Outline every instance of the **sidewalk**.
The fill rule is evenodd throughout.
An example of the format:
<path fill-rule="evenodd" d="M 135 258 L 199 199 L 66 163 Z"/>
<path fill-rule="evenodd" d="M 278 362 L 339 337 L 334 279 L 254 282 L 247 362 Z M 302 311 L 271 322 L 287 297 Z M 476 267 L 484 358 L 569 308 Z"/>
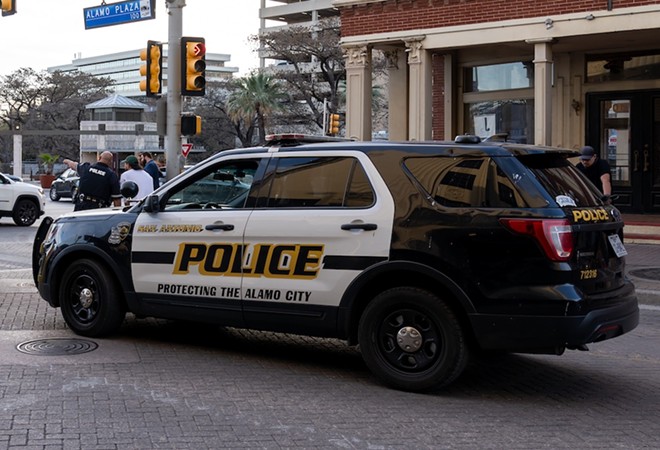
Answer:
<path fill-rule="evenodd" d="M 628 253 L 626 260 L 626 272 L 635 285 L 638 298 L 640 304 L 648 304 L 660 306 L 660 245 L 625 243 Z"/>

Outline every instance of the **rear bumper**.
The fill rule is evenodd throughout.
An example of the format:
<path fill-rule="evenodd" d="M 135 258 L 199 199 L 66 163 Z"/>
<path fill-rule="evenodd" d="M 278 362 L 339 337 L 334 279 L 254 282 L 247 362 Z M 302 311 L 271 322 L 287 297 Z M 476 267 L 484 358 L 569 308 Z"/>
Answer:
<path fill-rule="evenodd" d="M 608 307 L 590 309 L 583 314 L 561 316 L 473 314 L 470 318 L 477 341 L 483 349 L 498 349 L 512 351 L 547 352 L 553 349 L 558 352 L 566 348 L 601 341 L 619 336 L 636 328 L 639 322 L 639 310 L 634 288 L 630 284 L 618 291 L 616 303 L 609 303 Z M 571 308 L 576 311 L 581 308 Z"/>

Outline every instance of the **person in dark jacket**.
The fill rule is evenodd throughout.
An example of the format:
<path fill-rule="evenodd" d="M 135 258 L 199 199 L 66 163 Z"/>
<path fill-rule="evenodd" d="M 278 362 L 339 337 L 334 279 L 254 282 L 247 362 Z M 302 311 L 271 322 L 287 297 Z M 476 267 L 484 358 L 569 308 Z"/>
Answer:
<path fill-rule="evenodd" d="M 100 154 L 96 163 L 79 163 L 68 159 L 64 159 L 64 163 L 71 168 L 77 171 L 80 177 L 78 191 L 79 192 L 74 209 L 76 211 L 108 207 L 112 205 L 117 206 L 121 206 L 121 196 L 119 184 L 119 178 L 115 172 L 110 168 L 113 158 L 112 152 L 105 151 Z"/>
<path fill-rule="evenodd" d="M 139 152 L 138 157 L 140 164 L 148 174 L 152 176 L 154 189 L 158 188 L 160 184 L 160 178 L 161 174 L 157 164 L 153 159 L 150 152 Z"/>
<path fill-rule="evenodd" d="M 585 174 L 590 181 L 606 196 L 611 196 L 612 191 L 611 184 L 611 175 L 609 162 L 599 158 L 592 146 L 586 146 L 581 149 L 580 162 L 576 166 L 581 172 Z"/>

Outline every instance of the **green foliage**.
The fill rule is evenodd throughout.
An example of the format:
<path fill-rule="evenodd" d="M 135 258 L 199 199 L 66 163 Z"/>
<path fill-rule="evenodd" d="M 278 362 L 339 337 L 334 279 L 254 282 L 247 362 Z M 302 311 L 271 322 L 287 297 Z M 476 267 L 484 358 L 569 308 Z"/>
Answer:
<path fill-rule="evenodd" d="M 54 165 L 60 157 L 60 155 L 54 155 L 47 153 L 43 153 L 38 155 L 38 157 L 41 161 L 44 166 L 45 173 L 49 175 L 53 174 Z"/>
<path fill-rule="evenodd" d="M 259 73 L 255 73 L 242 78 L 236 81 L 236 90 L 229 97 L 227 103 L 227 113 L 230 119 L 236 124 L 244 123 L 248 126 L 257 126 L 259 134 L 259 143 L 265 143 L 265 137 L 266 119 L 268 115 L 281 108 L 281 101 L 284 97 L 284 94 L 280 87 L 279 82 L 267 74 Z"/>
<path fill-rule="evenodd" d="M 250 39 L 258 43 L 263 52 L 273 59 L 285 61 L 285 65 L 277 66 L 272 74 L 287 84 L 291 103 L 301 102 L 307 105 L 311 114 L 311 118 L 322 130 L 324 112 L 323 107 L 325 99 L 331 112 L 340 112 L 339 87 L 346 77 L 344 56 L 340 44 L 340 24 L 338 18 L 326 18 L 310 26 L 292 26 L 255 36 Z"/>

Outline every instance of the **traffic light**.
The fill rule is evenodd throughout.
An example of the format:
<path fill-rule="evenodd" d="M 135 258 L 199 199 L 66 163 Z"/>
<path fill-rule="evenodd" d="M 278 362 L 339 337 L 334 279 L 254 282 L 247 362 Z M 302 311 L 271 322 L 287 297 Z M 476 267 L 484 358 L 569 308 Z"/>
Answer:
<path fill-rule="evenodd" d="M 2 16 L 6 16 L 11 15 L 16 13 L 16 1 L 18 0 L 0 0 L 2 13 Z"/>
<path fill-rule="evenodd" d="M 182 78 L 181 95 L 188 96 L 201 96 L 205 95 L 205 71 L 206 67 L 205 58 L 206 51 L 204 38 L 181 37 L 181 54 L 182 58 L 181 71 Z"/>
<path fill-rule="evenodd" d="M 140 90 L 145 92 L 147 97 L 157 97 L 162 91 L 162 44 L 154 41 L 148 40 L 147 47 L 140 52 L 140 59 L 146 62 L 140 68 L 140 74 L 147 78 L 140 80 Z"/>
<path fill-rule="evenodd" d="M 331 135 L 338 135 L 340 130 L 340 115 L 335 113 L 331 113 L 330 115 L 329 113 L 328 128 L 328 134 Z"/>
<path fill-rule="evenodd" d="M 201 117 L 196 115 L 187 114 L 181 116 L 181 135 L 186 136 L 192 136 L 201 134 L 202 121 Z"/>

